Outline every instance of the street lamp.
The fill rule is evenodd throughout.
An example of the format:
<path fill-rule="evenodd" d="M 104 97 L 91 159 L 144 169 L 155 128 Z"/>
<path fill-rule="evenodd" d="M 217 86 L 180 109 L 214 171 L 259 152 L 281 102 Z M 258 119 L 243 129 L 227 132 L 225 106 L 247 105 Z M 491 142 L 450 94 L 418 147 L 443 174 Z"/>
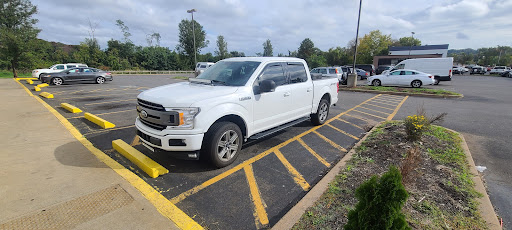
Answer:
<path fill-rule="evenodd" d="M 409 51 L 409 57 L 410 55 L 410 51 L 411 53 L 412 46 L 414 42 L 414 36 L 415 32 L 411 32 L 412 36 L 412 38 Z"/>
<path fill-rule="evenodd" d="M 196 9 L 190 9 L 192 10 L 187 10 L 187 13 L 191 13 L 192 17 L 193 34 L 193 40 L 194 56 L 194 67 L 197 63 L 196 51 L 195 38 L 195 31 L 193 13 L 196 12 Z"/>

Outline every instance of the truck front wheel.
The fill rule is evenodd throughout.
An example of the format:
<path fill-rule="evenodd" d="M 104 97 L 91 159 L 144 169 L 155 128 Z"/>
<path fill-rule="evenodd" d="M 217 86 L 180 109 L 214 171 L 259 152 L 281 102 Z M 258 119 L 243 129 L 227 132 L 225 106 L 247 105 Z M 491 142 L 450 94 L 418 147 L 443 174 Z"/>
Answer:
<path fill-rule="evenodd" d="M 235 124 L 231 122 L 219 122 L 212 125 L 207 132 L 204 137 L 203 145 L 202 149 L 204 156 L 208 156 L 215 167 L 221 168 L 229 165 L 236 160 L 238 156 L 241 149 L 243 137 L 240 128 Z"/>
<path fill-rule="evenodd" d="M 314 125 L 320 125 L 324 124 L 327 119 L 329 112 L 329 103 L 327 99 L 323 98 L 320 101 L 317 111 L 317 113 L 313 114 L 311 114 L 311 120 Z"/>

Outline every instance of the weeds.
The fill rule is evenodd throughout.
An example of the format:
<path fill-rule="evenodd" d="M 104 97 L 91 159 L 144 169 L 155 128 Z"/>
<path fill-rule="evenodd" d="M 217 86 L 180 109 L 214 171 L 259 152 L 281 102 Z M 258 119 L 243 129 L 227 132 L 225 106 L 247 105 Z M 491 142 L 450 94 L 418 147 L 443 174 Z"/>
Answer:
<path fill-rule="evenodd" d="M 414 181 L 415 177 L 415 173 L 414 173 L 417 167 L 421 161 L 421 152 L 419 147 L 417 146 L 416 146 L 408 150 L 406 157 L 402 160 L 400 169 L 402 176 L 402 183 L 407 184 L 410 182 Z"/>
<path fill-rule="evenodd" d="M 412 115 L 407 117 L 404 121 L 406 133 L 407 135 L 407 139 L 411 141 L 419 141 L 423 135 L 424 132 L 430 128 L 430 125 L 437 123 L 441 123 L 444 119 L 447 113 L 442 113 L 436 116 L 428 117 L 424 108 L 422 104 L 418 109 L 416 115 Z"/>

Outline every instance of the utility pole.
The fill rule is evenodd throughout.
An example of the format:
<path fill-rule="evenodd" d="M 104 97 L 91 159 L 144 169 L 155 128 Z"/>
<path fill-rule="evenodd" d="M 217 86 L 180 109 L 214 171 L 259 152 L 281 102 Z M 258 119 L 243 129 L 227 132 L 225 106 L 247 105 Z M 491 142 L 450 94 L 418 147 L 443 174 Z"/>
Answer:
<path fill-rule="evenodd" d="M 354 51 L 354 56 L 353 69 L 353 73 L 349 74 L 347 78 L 347 87 L 353 88 L 351 87 L 356 87 L 357 83 L 357 79 L 356 62 L 357 48 L 358 42 L 358 38 L 360 19 L 362 3 L 362 0 L 360 0 L 359 10 L 358 17 L 357 27 L 356 31 L 356 35 Z"/>
<path fill-rule="evenodd" d="M 192 17 L 193 34 L 193 40 L 194 56 L 194 67 L 197 63 L 196 51 L 195 38 L 195 31 L 193 13 L 196 12 L 196 9 L 190 9 L 192 10 L 187 10 L 187 13 L 191 13 Z"/>

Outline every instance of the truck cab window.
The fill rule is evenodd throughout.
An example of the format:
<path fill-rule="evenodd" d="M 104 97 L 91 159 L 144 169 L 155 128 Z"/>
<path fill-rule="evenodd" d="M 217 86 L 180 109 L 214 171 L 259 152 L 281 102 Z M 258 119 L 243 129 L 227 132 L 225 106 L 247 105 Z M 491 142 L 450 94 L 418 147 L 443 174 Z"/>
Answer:
<path fill-rule="evenodd" d="M 274 64 L 270 64 L 266 66 L 263 72 L 259 77 L 259 81 L 268 80 L 272 80 L 275 82 L 276 86 L 285 85 L 287 82 L 283 69 L 280 63 L 276 63 Z"/>
<path fill-rule="evenodd" d="M 307 80 L 307 74 L 303 64 L 299 63 L 295 64 L 296 63 L 288 63 L 287 68 L 290 78 L 290 83 L 295 83 L 306 82 Z"/>

